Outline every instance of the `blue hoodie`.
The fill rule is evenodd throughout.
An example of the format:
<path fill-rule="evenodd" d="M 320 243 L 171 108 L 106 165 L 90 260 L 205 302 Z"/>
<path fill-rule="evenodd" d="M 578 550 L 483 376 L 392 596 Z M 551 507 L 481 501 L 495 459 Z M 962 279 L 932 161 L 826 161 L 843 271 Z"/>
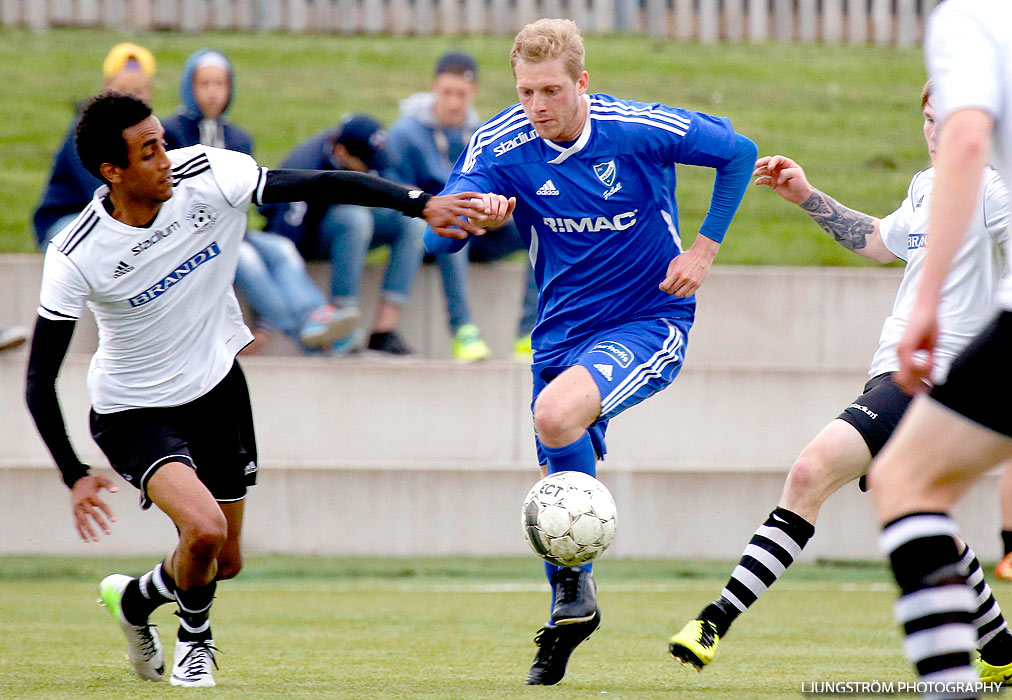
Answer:
<path fill-rule="evenodd" d="M 435 97 L 431 92 L 415 93 L 400 102 L 401 116 L 389 129 L 387 135 L 387 152 L 395 178 L 402 183 L 418 187 L 431 194 L 439 194 L 447 180 L 458 157 L 465 148 L 470 137 L 480 123 L 477 113 L 473 108 L 469 110 L 466 123 L 462 128 L 444 127 L 438 124 L 433 112 Z"/>
<path fill-rule="evenodd" d="M 179 86 L 181 104 L 175 113 L 162 122 L 168 150 L 200 144 L 200 125 L 203 120 L 203 114 L 196 102 L 193 92 L 193 75 L 201 59 L 210 54 L 218 54 L 227 65 L 230 87 L 229 99 L 224 111 L 216 120 L 224 132 L 224 148 L 252 155 L 254 143 L 251 135 L 229 121 L 225 116 L 234 101 L 235 93 L 235 75 L 232 65 L 224 55 L 211 49 L 202 49 L 193 53 L 184 64 Z"/>
<path fill-rule="evenodd" d="M 75 137 L 79 116 L 75 116 L 53 161 L 50 179 L 33 216 L 33 226 L 39 246 L 41 247 L 50 228 L 63 216 L 80 213 L 91 200 L 96 189 L 104 183 L 86 170 L 77 153 Z"/>

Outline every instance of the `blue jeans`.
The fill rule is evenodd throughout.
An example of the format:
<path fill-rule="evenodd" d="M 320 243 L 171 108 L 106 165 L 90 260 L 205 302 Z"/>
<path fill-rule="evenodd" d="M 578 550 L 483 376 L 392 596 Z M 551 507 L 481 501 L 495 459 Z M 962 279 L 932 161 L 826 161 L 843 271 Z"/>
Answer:
<path fill-rule="evenodd" d="M 468 300 L 467 271 L 469 262 L 486 263 L 502 259 L 515 252 L 526 249 L 515 226 L 511 223 L 499 229 L 493 230 L 480 237 L 472 237 L 466 247 L 456 253 L 434 256 L 441 273 L 451 333 L 455 333 L 460 326 L 473 322 Z M 538 290 L 532 267 L 527 264 L 521 314 L 516 333 L 517 337 L 522 337 L 530 334 L 536 322 L 538 305 Z"/>
<path fill-rule="evenodd" d="M 391 252 L 382 282 L 380 298 L 403 307 L 409 299 L 411 290 L 424 250 L 423 235 L 426 223 L 421 219 L 407 217 L 395 210 L 378 208 L 373 209 L 352 205 L 337 205 L 329 208 L 320 223 L 316 253 L 322 257 L 329 258 L 332 265 L 331 289 L 334 303 L 340 306 L 354 306 L 358 304 L 363 269 L 368 251 L 373 248 L 389 244 Z"/>
<path fill-rule="evenodd" d="M 261 325 L 267 329 L 280 331 L 296 339 L 312 311 L 326 304 L 322 293 L 307 274 L 304 260 L 291 241 L 283 236 L 271 232 L 248 231 L 240 246 L 235 282 L 236 289 L 243 294 L 260 317 Z"/>

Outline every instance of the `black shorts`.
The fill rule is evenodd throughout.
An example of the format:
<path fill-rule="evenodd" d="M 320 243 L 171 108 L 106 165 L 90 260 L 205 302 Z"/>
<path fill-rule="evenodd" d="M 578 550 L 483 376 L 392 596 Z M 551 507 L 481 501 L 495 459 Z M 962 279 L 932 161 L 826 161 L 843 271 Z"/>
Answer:
<path fill-rule="evenodd" d="M 1009 403 L 1012 398 L 1012 371 L 1009 366 L 1012 359 L 1012 312 L 1004 311 L 975 338 L 954 360 L 944 383 L 934 387 L 930 393 L 931 398 L 980 425 L 1012 438 L 1012 408 Z"/>
<path fill-rule="evenodd" d="M 853 426 L 865 441 L 873 457 L 877 455 L 896 428 L 899 422 L 912 400 L 892 378 L 892 373 L 883 373 L 872 378 L 865 385 L 863 394 L 856 399 L 837 417 Z"/>
<path fill-rule="evenodd" d="M 244 498 L 248 487 L 257 483 L 257 454 L 251 407 L 246 380 L 237 362 L 227 376 L 206 394 L 181 406 L 133 409 L 101 415 L 92 410 L 90 416 L 91 433 L 115 471 L 140 490 L 141 508 L 146 509 L 152 505 L 146 487 L 151 477 L 161 465 L 171 462 L 182 462 L 194 468 L 199 479 L 219 503 L 239 501 Z"/>

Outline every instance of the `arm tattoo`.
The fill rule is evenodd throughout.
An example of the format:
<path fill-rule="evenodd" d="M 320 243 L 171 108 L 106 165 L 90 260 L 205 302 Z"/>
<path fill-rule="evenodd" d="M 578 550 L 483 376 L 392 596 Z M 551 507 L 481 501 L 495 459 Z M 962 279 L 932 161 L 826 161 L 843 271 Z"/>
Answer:
<path fill-rule="evenodd" d="M 846 248 L 853 250 L 863 249 L 867 245 L 866 237 L 874 233 L 875 218 L 848 208 L 840 204 L 831 197 L 814 188 L 812 193 L 808 199 L 800 205 L 820 226 L 832 235 L 834 239 Z"/>

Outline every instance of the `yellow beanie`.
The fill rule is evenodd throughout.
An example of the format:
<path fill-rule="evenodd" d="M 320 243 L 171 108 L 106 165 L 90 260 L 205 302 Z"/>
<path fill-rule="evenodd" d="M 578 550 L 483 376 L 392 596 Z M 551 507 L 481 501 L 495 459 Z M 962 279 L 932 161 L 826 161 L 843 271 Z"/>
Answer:
<path fill-rule="evenodd" d="M 154 76 L 156 72 L 156 62 L 154 57 L 148 49 L 132 43 L 120 43 L 113 47 L 108 54 L 103 63 L 103 79 L 107 80 L 128 66 L 132 58 L 140 70 L 150 77 Z"/>

